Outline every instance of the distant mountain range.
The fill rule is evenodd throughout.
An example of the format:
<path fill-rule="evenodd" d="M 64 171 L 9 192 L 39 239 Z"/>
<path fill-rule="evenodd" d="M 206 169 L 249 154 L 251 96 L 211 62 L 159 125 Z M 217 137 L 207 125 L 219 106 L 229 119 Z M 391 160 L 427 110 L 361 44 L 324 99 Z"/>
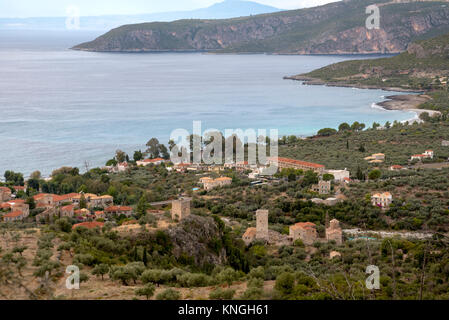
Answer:
<path fill-rule="evenodd" d="M 123 25 L 157 21 L 172 21 L 182 19 L 223 19 L 254 15 L 281 11 L 280 9 L 250 1 L 230 0 L 226 0 L 206 8 L 188 11 L 181 11 L 136 15 L 118 15 L 100 16 L 80 17 L 80 28 L 83 30 L 102 30 L 106 31 Z M 0 18 L 0 29 L 47 30 L 62 30 L 66 28 L 65 23 L 67 18 L 63 17 L 50 17 L 48 18 Z"/>
<path fill-rule="evenodd" d="M 92 41 L 78 45 L 73 49 L 91 51 L 122 52 L 191 51 L 202 51 L 224 53 L 258 53 L 301 54 L 396 53 L 404 51 L 412 41 L 428 38 L 449 32 L 449 3 L 441 1 L 378 0 L 346 0 L 312 8 L 285 11 L 240 18 L 217 20 L 180 20 L 172 22 L 159 22 L 127 25 L 114 29 Z M 369 16 L 366 12 L 366 7 L 375 3 L 380 8 L 380 29 L 367 30 L 365 22 Z"/>

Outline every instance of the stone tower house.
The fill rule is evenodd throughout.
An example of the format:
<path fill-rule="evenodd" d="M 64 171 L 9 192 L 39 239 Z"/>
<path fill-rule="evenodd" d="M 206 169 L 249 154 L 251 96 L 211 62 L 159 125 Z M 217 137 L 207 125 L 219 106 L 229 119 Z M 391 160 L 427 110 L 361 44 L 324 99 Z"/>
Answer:
<path fill-rule="evenodd" d="M 172 201 L 172 208 L 171 213 L 173 221 L 174 220 L 180 221 L 190 215 L 190 199 L 181 199 L 177 200 Z"/>
<path fill-rule="evenodd" d="M 327 241 L 331 241 L 333 240 L 338 244 L 336 245 L 341 245 L 343 241 L 342 238 L 342 229 L 341 229 L 339 221 L 335 219 L 334 219 L 330 221 L 330 224 L 328 228 L 326 228 L 326 237 Z"/>
<path fill-rule="evenodd" d="M 269 237 L 268 236 L 268 217 L 269 211 L 267 210 L 257 210 L 256 215 L 256 239 L 262 239 L 268 241 Z"/>

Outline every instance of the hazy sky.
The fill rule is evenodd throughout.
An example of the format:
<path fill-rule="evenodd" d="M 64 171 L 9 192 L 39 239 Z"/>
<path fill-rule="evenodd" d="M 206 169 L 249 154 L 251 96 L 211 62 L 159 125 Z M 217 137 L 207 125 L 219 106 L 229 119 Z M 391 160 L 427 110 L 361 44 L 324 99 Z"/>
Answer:
<path fill-rule="evenodd" d="M 78 7 L 82 16 L 91 15 L 124 14 L 132 14 L 188 10 L 206 7 L 224 0 L 36 0 L 0 0 L 0 17 L 34 17 L 65 16 L 67 7 L 74 6 Z M 257 2 L 283 9 L 292 9 L 315 6 L 335 1 L 337 0 L 257 0 Z"/>

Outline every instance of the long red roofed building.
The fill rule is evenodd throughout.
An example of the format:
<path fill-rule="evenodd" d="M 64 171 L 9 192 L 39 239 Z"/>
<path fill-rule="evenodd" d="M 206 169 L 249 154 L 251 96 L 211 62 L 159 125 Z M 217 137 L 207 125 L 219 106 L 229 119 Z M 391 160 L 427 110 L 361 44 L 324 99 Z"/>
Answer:
<path fill-rule="evenodd" d="M 282 157 L 274 158 L 273 157 L 268 159 L 270 164 L 274 165 L 276 163 L 279 168 L 280 169 L 289 168 L 305 170 L 311 170 L 321 174 L 325 172 L 325 166 L 320 164 L 298 160 L 286 158 L 280 158 Z"/>

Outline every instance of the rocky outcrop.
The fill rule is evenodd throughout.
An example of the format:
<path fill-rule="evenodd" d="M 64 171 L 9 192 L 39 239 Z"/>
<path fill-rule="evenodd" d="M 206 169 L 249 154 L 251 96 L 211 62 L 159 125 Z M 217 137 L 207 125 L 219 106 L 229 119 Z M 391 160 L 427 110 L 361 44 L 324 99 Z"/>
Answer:
<path fill-rule="evenodd" d="M 176 227 L 170 228 L 167 232 L 173 244 L 172 254 L 178 259 L 182 257 L 194 259 L 196 265 L 201 266 L 206 264 L 215 265 L 220 265 L 226 262 L 226 253 L 224 249 L 220 249 L 218 253 L 211 249 L 213 244 L 217 239 L 221 239 L 222 235 L 217 225 L 213 219 L 209 217 L 204 217 L 193 215 L 189 215 L 179 223 Z"/>
<path fill-rule="evenodd" d="M 93 41 L 79 45 L 73 48 L 78 50 L 119 52 L 172 51 L 244 52 L 261 52 L 285 54 L 333 54 L 356 53 L 395 53 L 405 51 L 412 41 L 449 32 L 449 7 L 439 2 L 412 2 L 400 3 L 383 0 L 353 0 L 337 2 L 313 8 L 280 12 L 240 18 L 221 20 L 182 20 L 166 23 L 161 22 L 122 26 L 109 32 Z M 366 7 L 374 2 L 380 5 L 380 29 L 367 30 L 364 22 L 368 16 L 365 12 Z"/>

